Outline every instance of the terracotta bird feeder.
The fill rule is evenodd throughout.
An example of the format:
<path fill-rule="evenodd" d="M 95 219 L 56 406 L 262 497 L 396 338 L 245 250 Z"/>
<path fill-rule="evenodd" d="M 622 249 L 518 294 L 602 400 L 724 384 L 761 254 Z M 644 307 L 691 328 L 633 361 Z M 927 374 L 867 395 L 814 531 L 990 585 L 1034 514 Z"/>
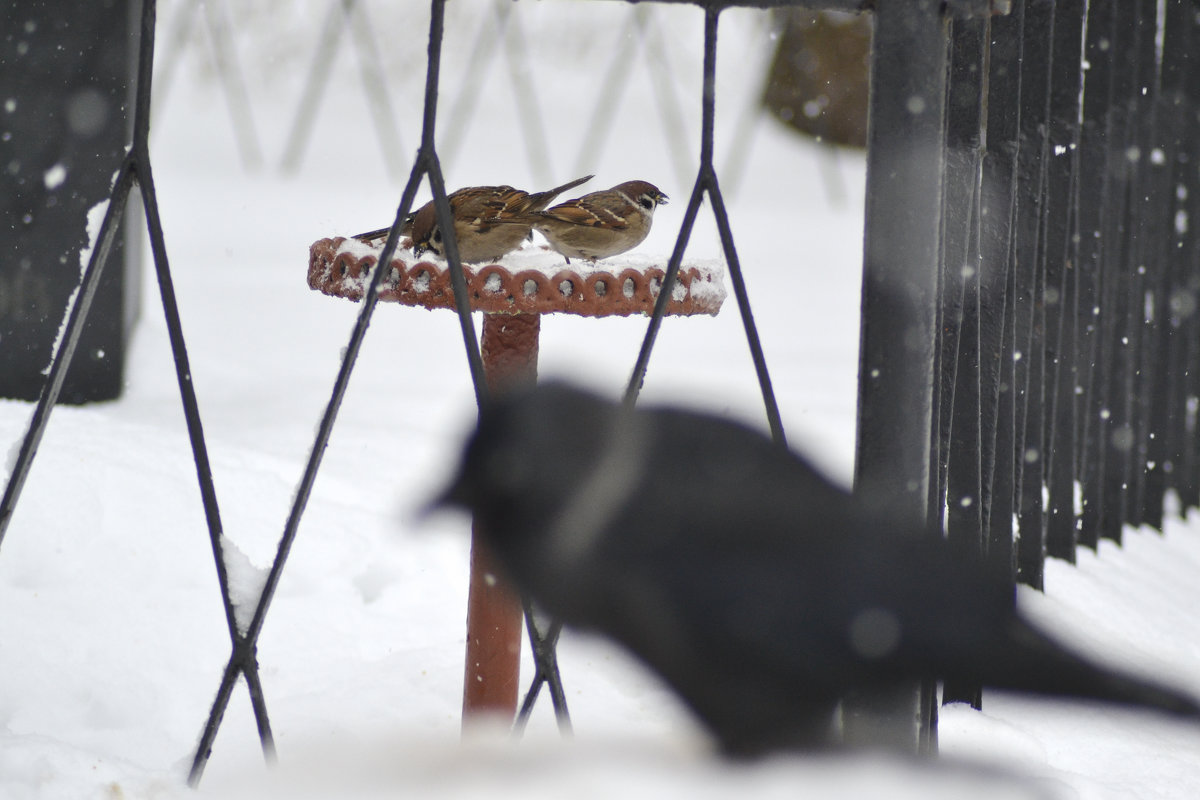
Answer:
<path fill-rule="evenodd" d="M 529 245 L 492 264 L 463 266 L 472 311 L 484 312 L 480 351 L 489 390 L 500 391 L 516 382 L 535 381 L 541 314 L 557 312 L 596 317 L 650 315 L 665 277 L 666 260 L 630 253 L 592 264 L 575 261 L 568 265 L 559 253 Z M 463 719 L 477 714 L 506 715 L 511 719 L 517 707 L 523 608 L 517 595 L 500 580 L 480 537 L 472 536 Z M 314 242 L 310 248 L 308 286 L 327 295 L 358 301 L 363 298 L 383 247 L 336 236 Z M 380 289 L 378 300 L 428 308 L 456 308 L 447 263 L 439 259 L 419 260 L 409 249 L 397 249 Z M 665 312 L 670 315 L 717 314 L 725 297 L 721 261 L 686 262 L 681 268 Z"/>

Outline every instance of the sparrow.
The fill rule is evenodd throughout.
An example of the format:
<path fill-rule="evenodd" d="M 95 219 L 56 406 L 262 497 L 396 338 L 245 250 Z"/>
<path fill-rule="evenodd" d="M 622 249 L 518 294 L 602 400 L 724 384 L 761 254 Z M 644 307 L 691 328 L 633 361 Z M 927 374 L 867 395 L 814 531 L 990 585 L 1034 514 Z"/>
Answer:
<path fill-rule="evenodd" d="M 608 635 L 639 657 L 682 697 L 730 756 L 824 747 L 832 741 L 834 712 L 846 693 L 911 685 L 923 677 L 972 681 L 996 689 L 1144 707 L 1196 721 L 1200 707 L 1186 692 L 1109 667 L 1071 651 L 1020 613 L 1008 575 L 951 547 L 939 532 L 903 524 L 870 499 L 851 494 L 822 476 L 808 461 L 756 431 L 719 417 L 674 408 L 632 409 L 566 385 L 551 383 L 494 398 L 482 408 L 453 480 L 432 506 L 468 509 L 508 578 L 539 607 L 568 624 Z"/>
<path fill-rule="evenodd" d="M 669 198 L 655 186 L 645 181 L 634 180 L 622 183 L 607 190 L 590 193 L 541 211 L 514 216 L 513 221 L 530 225 L 546 238 L 551 248 L 564 256 L 569 265 L 571 257 L 594 261 L 628 251 L 640 244 L 649 233 L 656 206 L 667 203 Z"/>
<path fill-rule="evenodd" d="M 588 175 L 549 190 L 532 194 L 507 185 L 470 187 L 458 190 L 448 195 L 461 262 L 468 263 L 494 261 L 520 246 L 531 234 L 531 226 L 527 223 L 510 224 L 518 217 L 544 210 L 558 195 L 591 179 L 594 175 Z M 428 251 L 445 258 L 442 234 L 437 224 L 435 204 L 430 201 L 403 220 L 400 234 L 411 239 L 413 252 L 418 256 Z M 353 236 L 358 240 L 371 244 L 385 239 L 391 228 L 384 228 Z"/>

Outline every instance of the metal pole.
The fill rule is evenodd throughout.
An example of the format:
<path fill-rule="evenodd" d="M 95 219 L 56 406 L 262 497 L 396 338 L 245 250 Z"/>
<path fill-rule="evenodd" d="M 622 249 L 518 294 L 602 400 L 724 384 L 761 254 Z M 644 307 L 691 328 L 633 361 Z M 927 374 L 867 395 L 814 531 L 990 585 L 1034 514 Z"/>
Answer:
<path fill-rule="evenodd" d="M 871 70 L 871 104 L 868 154 L 855 492 L 890 506 L 899 527 L 927 520 L 930 486 L 937 289 L 946 76 L 947 24 L 939 1 L 919 0 L 909 3 L 879 3 L 876 13 Z M 932 706 L 923 690 L 913 684 L 887 692 L 857 694 L 843 702 L 843 731 L 848 744 L 885 745 L 912 752 L 933 750 Z"/>

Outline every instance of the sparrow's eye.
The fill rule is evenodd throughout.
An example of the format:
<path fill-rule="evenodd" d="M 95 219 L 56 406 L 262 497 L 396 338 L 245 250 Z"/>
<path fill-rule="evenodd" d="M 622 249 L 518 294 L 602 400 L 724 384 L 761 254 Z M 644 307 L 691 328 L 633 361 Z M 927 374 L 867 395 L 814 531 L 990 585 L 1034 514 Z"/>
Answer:
<path fill-rule="evenodd" d="M 640 205 L 647 210 L 653 210 L 656 205 L 654 199 L 647 195 L 642 195 L 639 200 Z"/>
<path fill-rule="evenodd" d="M 440 244 L 442 241 L 442 236 L 440 232 L 440 229 L 436 229 L 433 233 L 431 238 L 435 242 Z"/>

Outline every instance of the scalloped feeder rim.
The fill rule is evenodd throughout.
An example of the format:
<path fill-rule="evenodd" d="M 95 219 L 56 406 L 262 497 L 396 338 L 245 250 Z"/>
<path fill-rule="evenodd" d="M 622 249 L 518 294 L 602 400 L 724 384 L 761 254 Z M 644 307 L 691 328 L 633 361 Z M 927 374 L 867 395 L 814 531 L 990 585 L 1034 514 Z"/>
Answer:
<path fill-rule="evenodd" d="M 545 248 L 528 246 L 505 256 L 500 263 L 463 266 L 472 310 L 496 313 L 570 313 L 585 316 L 651 314 L 665 274 L 665 259 L 626 254 L 608 262 L 565 264 L 562 256 Z M 310 247 L 308 286 L 325 294 L 355 301 L 361 300 L 382 248 L 335 236 L 315 242 Z M 399 249 L 392 258 L 391 271 L 380 290 L 379 300 L 429 308 L 455 308 L 454 297 L 446 261 L 419 260 L 408 250 Z M 712 260 L 683 263 L 665 313 L 673 315 L 717 314 L 726 296 L 721 262 Z"/>

